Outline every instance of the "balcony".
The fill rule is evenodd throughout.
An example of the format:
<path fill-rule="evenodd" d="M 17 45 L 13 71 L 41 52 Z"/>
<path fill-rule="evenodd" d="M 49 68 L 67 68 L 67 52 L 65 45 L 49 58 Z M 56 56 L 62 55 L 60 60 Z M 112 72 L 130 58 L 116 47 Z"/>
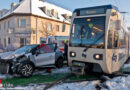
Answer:
<path fill-rule="evenodd" d="M 23 29 L 19 28 L 15 28 L 14 30 L 14 34 L 31 34 L 31 32 L 30 28 Z"/>
<path fill-rule="evenodd" d="M 10 28 L 12 29 L 8 29 L 9 34 L 13 34 L 17 37 L 27 37 L 31 36 L 31 30 L 28 28 L 24 29 L 18 28 Z"/>

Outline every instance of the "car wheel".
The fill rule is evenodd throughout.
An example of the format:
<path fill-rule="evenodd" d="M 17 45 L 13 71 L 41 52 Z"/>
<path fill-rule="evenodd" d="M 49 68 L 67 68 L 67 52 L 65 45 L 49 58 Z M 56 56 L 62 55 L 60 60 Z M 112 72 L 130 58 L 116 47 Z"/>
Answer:
<path fill-rule="evenodd" d="M 20 71 L 19 69 L 21 76 L 25 77 L 29 77 L 32 76 L 34 69 L 33 65 L 29 64 L 30 63 L 26 63 L 20 66 Z"/>
<path fill-rule="evenodd" d="M 56 67 L 58 68 L 62 68 L 64 64 L 64 60 L 61 58 L 59 58 L 56 62 Z"/>

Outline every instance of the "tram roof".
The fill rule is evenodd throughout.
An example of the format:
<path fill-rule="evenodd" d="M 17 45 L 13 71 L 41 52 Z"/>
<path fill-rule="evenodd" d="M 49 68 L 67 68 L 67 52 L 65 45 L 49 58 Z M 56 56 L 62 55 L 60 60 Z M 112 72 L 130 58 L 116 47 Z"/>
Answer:
<path fill-rule="evenodd" d="M 100 8 L 111 9 L 115 9 L 113 10 L 119 11 L 119 10 L 116 6 L 112 5 L 103 5 L 101 6 L 89 7 L 83 8 L 79 8 L 74 10 L 74 12 L 77 12 L 79 10 L 91 9 Z"/>

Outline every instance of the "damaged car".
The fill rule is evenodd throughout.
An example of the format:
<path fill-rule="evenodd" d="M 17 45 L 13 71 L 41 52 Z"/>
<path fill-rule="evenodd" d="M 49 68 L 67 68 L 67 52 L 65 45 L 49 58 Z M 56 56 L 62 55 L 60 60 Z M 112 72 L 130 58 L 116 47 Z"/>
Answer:
<path fill-rule="evenodd" d="M 3 74 L 8 74 L 6 73 L 13 74 L 19 74 L 24 77 L 28 77 L 32 76 L 33 73 L 36 68 L 41 67 L 47 67 L 52 65 L 58 67 L 56 68 L 60 68 L 63 67 L 64 63 L 63 64 L 64 60 L 63 53 L 61 52 L 57 46 L 57 44 L 43 44 L 39 45 L 28 45 L 18 49 L 14 52 L 13 52 L 5 57 L 0 56 L 0 73 Z"/>

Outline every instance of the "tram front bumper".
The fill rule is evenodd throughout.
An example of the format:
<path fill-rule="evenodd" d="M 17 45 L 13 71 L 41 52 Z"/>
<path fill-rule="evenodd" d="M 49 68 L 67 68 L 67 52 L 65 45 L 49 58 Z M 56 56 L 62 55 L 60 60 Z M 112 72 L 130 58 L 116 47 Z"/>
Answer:
<path fill-rule="evenodd" d="M 74 62 L 73 61 L 72 66 L 71 70 L 72 68 L 72 73 L 73 73 L 77 75 L 84 75 L 85 74 L 84 71 L 85 67 L 85 63 L 78 62 Z"/>

